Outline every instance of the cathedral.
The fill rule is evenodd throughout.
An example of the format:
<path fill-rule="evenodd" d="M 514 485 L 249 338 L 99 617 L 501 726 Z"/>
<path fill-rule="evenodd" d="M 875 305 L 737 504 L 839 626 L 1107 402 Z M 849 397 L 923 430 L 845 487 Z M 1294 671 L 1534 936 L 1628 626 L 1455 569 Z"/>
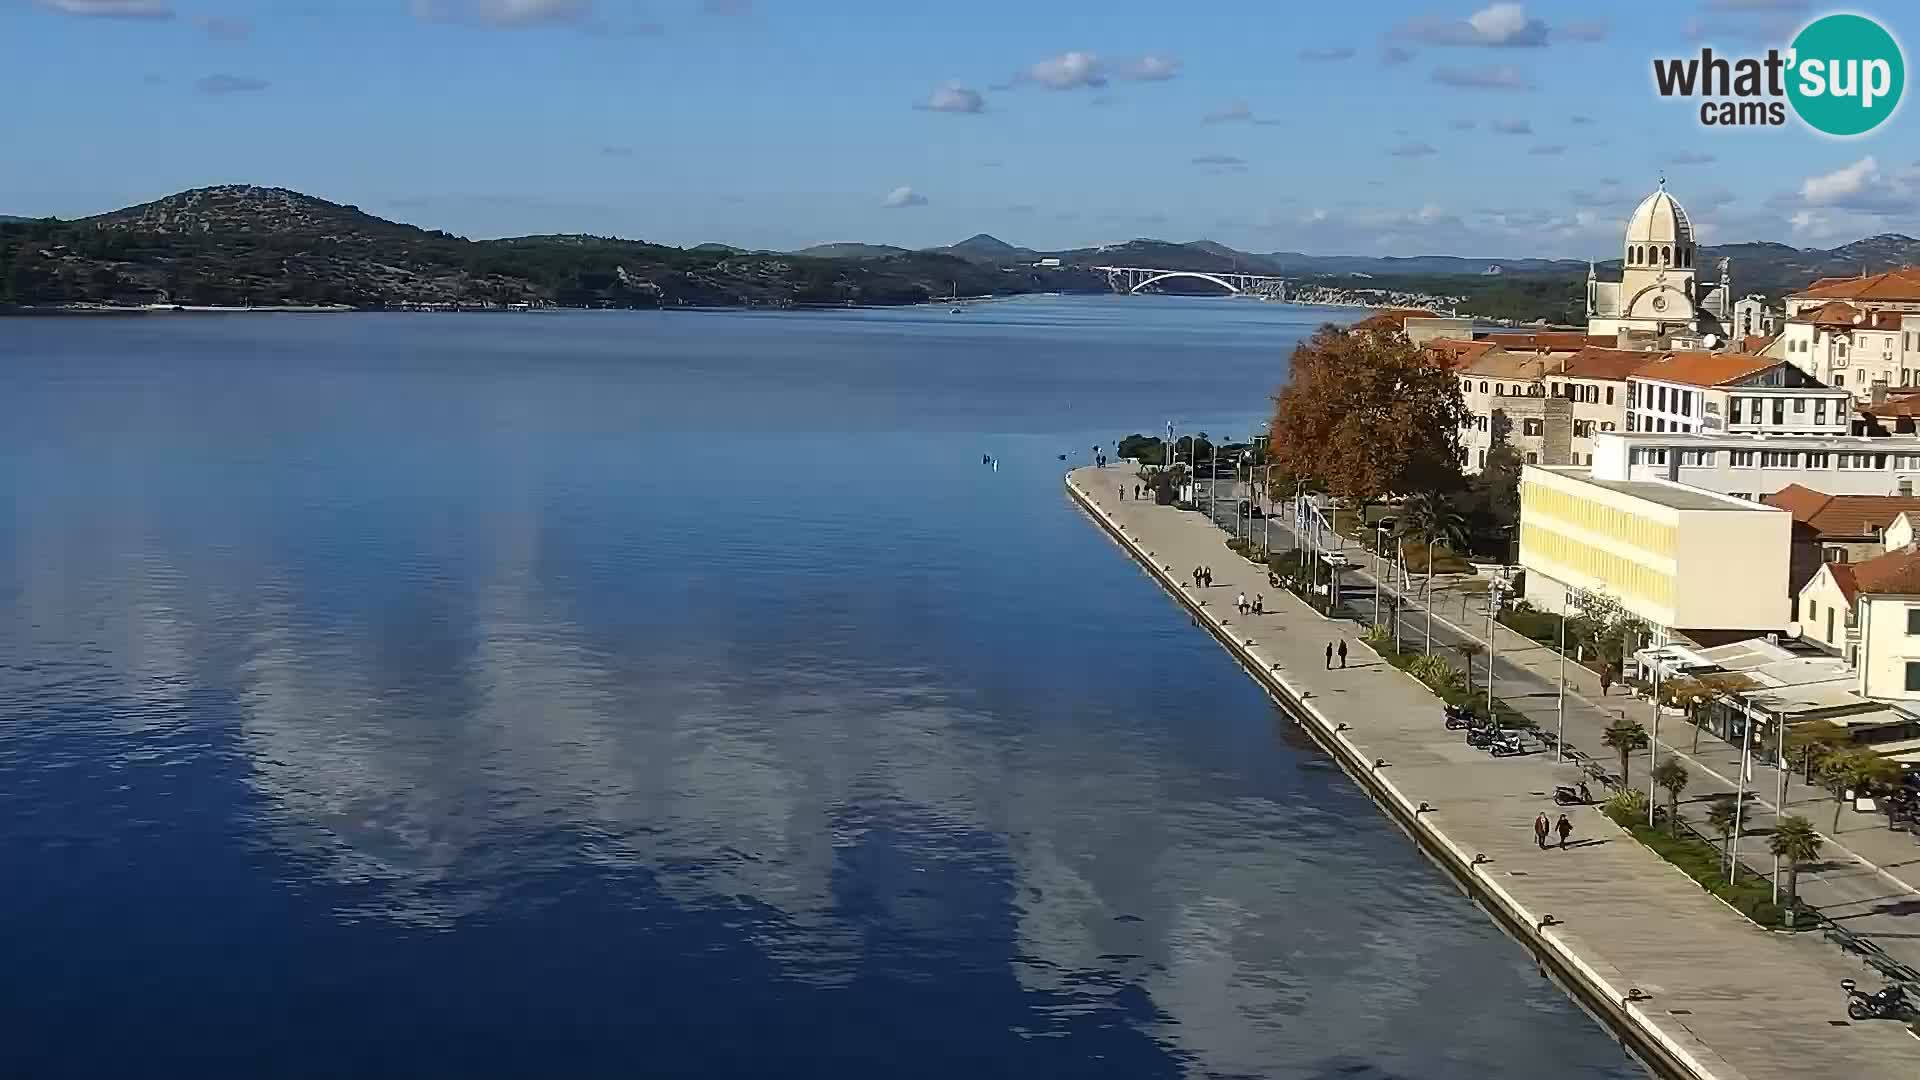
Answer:
<path fill-rule="evenodd" d="M 1697 279 L 1695 230 L 1679 202 L 1666 191 L 1663 178 L 1656 190 L 1639 203 L 1629 219 L 1625 233 L 1622 278 L 1619 282 L 1600 281 L 1590 262 L 1587 286 L 1588 334 L 1617 335 L 1623 330 L 1634 338 L 1712 337 L 1726 342 L 1731 318 L 1732 293 L 1727 259 L 1719 260 L 1719 282 L 1704 291 Z"/>

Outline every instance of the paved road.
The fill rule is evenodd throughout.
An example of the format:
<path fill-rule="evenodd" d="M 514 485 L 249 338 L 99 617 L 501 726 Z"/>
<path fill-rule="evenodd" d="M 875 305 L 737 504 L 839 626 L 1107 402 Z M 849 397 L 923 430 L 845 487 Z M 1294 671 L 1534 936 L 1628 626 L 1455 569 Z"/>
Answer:
<path fill-rule="evenodd" d="M 1797 886 L 1803 900 L 1849 931 L 1866 937 L 1894 961 L 1920 973 L 1920 845 L 1912 835 L 1888 830 L 1882 815 L 1842 810 L 1840 829 L 1832 829 L 1834 801 L 1826 790 L 1789 777 L 1787 811 L 1808 817 L 1828 840 L 1822 862 L 1801 872 Z M 1495 622 L 1492 636 L 1499 649 L 1494 663 L 1495 695 L 1535 721 L 1543 732 L 1559 731 L 1558 688 L 1562 670 L 1566 673 L 1565 736 L 1569 748 L 1584 751 L 1617 773 L 1618 754 L 1602 745 L 1601 734 L 1612 721 L 1625 715 L 1653 731 L 1651 703 L 1630 698 L 1617 688 L 1609 697 L 1601 695 L 1597 674 Z M 1675 754 L 1693 777 L 1682 797 L 1681 813 L 1703 830 L 1708 803 L 1735 794 L 1741 750 L 1708 733 L 1701 733 L 1696 751 L 1694 728 L 1678 717 L 1665 716 L 1660 723 L 1658 744 L 1630 757 L 1629 773 L 1635 787 L 1646 791 L 1653 752 Z M 1432 625 L 1433 647 L 1457 669 L 1465 664 L 1454 645 L 1470 640 L 1485 648 L 1488 635 L 1484 592 L 1436 588 L 1431 621 L 1422 602 L 1424 583 L 1416 576 L 1400 610 L 1403 649 L 1424 648 L 1426 627 Z M 1764 848 L 1777 816 L 1779 770 L 1756 762 L 1746 789 L 1750 795 L 1740 850 L 1743 867 L 1770 878 L 1776 862 Z M 1356 546 L 1345 549 L 1357 568 L 1347 573 L 1343 593 L 1351 610 L 1370 618 L 1379 560 Z M 1263 519 L 1272 550 L 1284 550 L 1295 542 L 1289 527 L 1279 519 Z M 1218 523 L 1232 532 L 1233 501 L 1223 498 Z M 1485 686 L 1487 656 L 1475 661 L 1474 685 Z M 1393 608 L 1386 600 L 1400 594 L 1391 586 L 1382 591 L 1382 617 Z M 1569 765 L 1566 780 L 1578 779 L 1578 769 Z"/>
<path fill-rule="evenodd" d="M 1556 922 L 1532 935 L 1615 1002 L 1636 987 L 1649 997 L 1620 1009 L 1687 1059 L 1700 1077 L 1769 1079 L 1920 1077 L 1920 1042 L 1896 1023 L 1846 1023 L 1837 981 L 1845 977 L 1874 982 L 1860 965 L 1814 934 L 1788 935 L 1761 932 L 1590 807 L 1571 808 L 1577 848 L 1540 852 L 1529 828 L 1536 812 L 1559 813 L 1545 795 L 1566 770 L 1546 754 L 1493 760 L 1441 726 L 1434 697 L 1415 681 L 1358 646 L 1347 671 L 1326 671 L 1322 649 L 1342 636 L 1356 646 L 1353 624 L 1329 622 L 1291 596 L 1268 588 L 1262 569 L 1226 551 L 1220 531 L 1201 515 L 1116 497 L 1115 469 L 1075 471 L 1080 498 L 1128 540 L 1136 557 L 1171 569 L 1156 580 L 1185 596 L 1252 669 L 1284 686 L 1326 740 L 1344 745 L 1352 760 L 1378 763 L 1373 778 L 1422 832 L 1465 864 L 1476 852 L 1486 858 L 1467 872 L 1532 927 L 1551 912 Z M 1232 610 L 1232 597 L 1240 590 L 1265 592 L 1272 611 L 1245 619 Z M 1169 579 L 1195 564 L 1210 564 L 1217 574 L 1215 588 L 1201 591 Z M 1413 812 L 1424 801 L 1432 812 Z"/>

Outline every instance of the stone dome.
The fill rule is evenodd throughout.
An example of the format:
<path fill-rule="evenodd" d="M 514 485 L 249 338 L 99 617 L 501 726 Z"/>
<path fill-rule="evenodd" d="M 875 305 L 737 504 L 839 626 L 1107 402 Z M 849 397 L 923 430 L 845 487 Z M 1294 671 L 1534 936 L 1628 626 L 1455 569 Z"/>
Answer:
<path fill-rule="evenodd" d="M 1683 208 L 1662 186 L 1639 203 L 1630 217 L 1626 231 L 1626 243 L 1690 245 L 1694 242 L 1693 228 Z"/>

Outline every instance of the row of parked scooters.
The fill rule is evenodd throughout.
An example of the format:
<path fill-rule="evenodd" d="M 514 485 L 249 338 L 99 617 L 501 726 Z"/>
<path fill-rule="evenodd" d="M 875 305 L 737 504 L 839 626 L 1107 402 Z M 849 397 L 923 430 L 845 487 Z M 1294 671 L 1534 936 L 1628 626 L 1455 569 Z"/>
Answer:
<path fill-rule="evenodd" d="M 1445 727 L 1454 730 L 1465 729 L 1467 745 L 1487 750 L 1494 757 L 1514 756 L 1525 752 L 1525 748 L 1517 733 L 1502 730 L 1495 721 L 1476 716 L 1468 706 L 1448 704 L 1443 706 Z"/>

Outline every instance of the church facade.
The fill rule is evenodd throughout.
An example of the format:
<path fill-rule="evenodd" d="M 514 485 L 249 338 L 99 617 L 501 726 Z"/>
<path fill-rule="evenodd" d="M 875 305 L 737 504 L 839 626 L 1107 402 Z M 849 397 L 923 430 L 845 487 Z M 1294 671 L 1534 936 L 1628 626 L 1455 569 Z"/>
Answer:
<path fill-rule="evenodd" d="M 1717 343 L 1728 341 L 1731 318 L 1732 292 L 1727 259 L 1718 263 L 1718 281 L 1706 287 L 1698 277 L 1696 240 L 1692 223 L 1677 200 L 1666 191 L 1663 179 L 1657 189 L 1638 204 L 1628 221 L 1623 244 L 1623 267 L 1621 281 L 1601 281 L 1590 263 L 1586 303 L 1589 335 L 1618 335 L 1622 330 L 1637 339 L 1705 338 L 1711 334 Z"/>

